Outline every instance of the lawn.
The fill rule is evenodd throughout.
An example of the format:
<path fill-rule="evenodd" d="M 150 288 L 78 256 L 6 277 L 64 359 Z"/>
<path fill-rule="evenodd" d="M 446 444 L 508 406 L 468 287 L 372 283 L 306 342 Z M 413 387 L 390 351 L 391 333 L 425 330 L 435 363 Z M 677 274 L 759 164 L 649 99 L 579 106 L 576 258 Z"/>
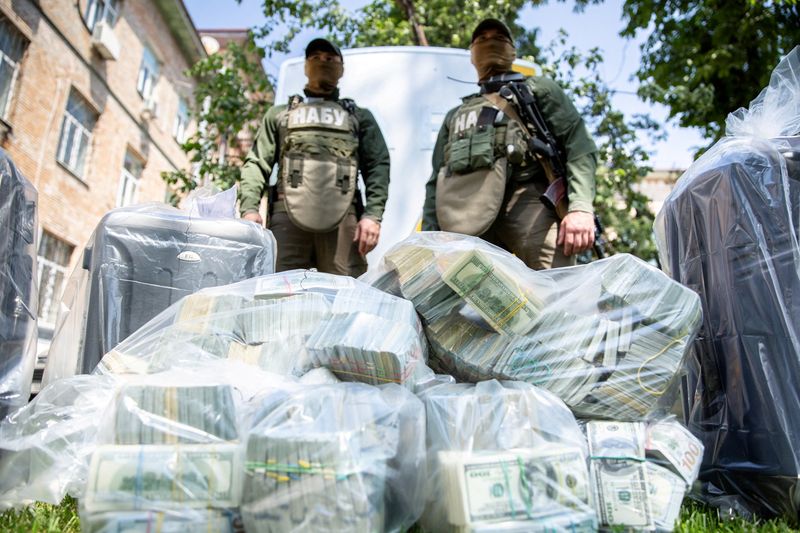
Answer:
<path fill-rule="evenodd" d="M 80 531 L 80 525 L 77 513 L 77 501 L 68 497 L 59 506 L 37 503 L 36 505 L 20 511 L 8 511 L 0 515 L 0 531 L 18 533 L 76 533 Z M 721 520 L 715 510 L 687 500 L 682 510 L 680 520 L 675 529 L 678 533 L 694 533 L 700 531 L 710 531 L 726 533 L 761 531 L 770 533 L 800 531 L 791 527 L 787 522 L 779 520 L 749 522 L 741 519 Z"/>

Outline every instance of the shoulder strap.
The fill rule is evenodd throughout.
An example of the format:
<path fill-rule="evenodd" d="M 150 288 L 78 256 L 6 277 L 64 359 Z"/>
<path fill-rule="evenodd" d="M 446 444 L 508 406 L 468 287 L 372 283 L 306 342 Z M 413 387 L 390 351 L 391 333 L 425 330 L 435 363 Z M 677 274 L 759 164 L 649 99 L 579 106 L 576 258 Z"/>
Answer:
<path fill-rule="evenodd" d="M 356 107 L 355 101 L 349 98 L 338 99 L 339 106 L 340 104 L 346 111 L 352 115 L 355 115 Z"/>
<path fill-rule="evenodd" d="M 518 123 L 526 134 L 532 135 L 532 132 L 530 132 L 512 104 L 509 101 L 502 97 L 497 93 L 488 93 L 482 95 L 482 96 L 505 114 L 511 119 Z"/>

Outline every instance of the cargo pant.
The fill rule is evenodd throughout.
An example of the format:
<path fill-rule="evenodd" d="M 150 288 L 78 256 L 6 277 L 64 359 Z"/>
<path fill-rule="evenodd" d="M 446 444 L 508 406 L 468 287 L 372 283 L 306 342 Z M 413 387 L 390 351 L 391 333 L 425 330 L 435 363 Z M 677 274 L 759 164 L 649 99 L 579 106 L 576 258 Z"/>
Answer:
<path fill-rule="evenodd" d="M 327 233 L 313 233 L 302 230 L 292 223 L 281 202 L 277 202 L 269 222 L 269 228 L 277 241 L 277 251 L 276 272 L 297 269 L 315 268 L 321 272 L 358 277 L 366 271 L 367 266 L 366 259 L 358 253 L 358 243 L 353 242 L 357 221 L 354 208 L 351 209 L 337 228 Z"/>
<path fill-rule="evenodd" d="M 576 265 L 577 255 L 564 256 L 563 246 L 556 246 L 559 224 L 559 220 L 554 211 L 541 202 L 540 197 L 546 188 L 540 184 L 531 181 L 512 185 L 506 195 L 499 214 L 490 229 L 479 237 L 516 255 L 531 269 L 538 270 Z"/>

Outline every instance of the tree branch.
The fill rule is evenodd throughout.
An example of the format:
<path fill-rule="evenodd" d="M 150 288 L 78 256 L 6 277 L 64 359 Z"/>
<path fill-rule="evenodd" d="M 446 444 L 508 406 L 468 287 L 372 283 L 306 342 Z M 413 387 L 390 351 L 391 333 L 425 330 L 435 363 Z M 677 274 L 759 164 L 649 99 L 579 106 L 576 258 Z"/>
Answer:
<path fill-rule="evenodd" d="M 407 18 L 412 25 L 415 43 L 419 46 L 429 46 L 423 27 L 419 24 L 417 20 L 413 3 L 413 0 L 396 0 L 399 7 L 405 11 Z"/>

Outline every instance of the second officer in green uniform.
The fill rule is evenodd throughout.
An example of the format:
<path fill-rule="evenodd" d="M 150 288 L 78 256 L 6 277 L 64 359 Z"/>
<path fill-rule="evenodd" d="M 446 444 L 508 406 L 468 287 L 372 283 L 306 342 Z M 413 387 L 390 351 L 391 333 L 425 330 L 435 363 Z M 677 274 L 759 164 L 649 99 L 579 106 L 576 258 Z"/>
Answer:
<path fill-rule="evenodd" d="M 275 236 L 278 248 L 277 271 L 299 268 L 316 268 L 322 272 L 358 276 L 366 270 L 365 255 L 376 246 L 380 233 L 380 225 L 388 194 L 390 157 L 382 134 L 371 112 L 359 107 L 351 100 L 339 98 L 338 82 L 343 73 L 343 59 L 339 48 L 324 39 L 313 39 L 306 48 L 305 74 L 309 80 L 304 90 L 305 97 L 292 96 L 288 104 L 273 106 L 265 115 L 252 148 L 241 169 L 240 207 L 243 218 L 263 224 L 259 211 L 260 200 L 268 190 L 269 177 L 274 166 L 278 165 L 278 182 L 269 195 L 269 228 Z M 360 171 L 365 185 L 366 205 L 362 205 L 356 182 Z"/>
<path fill-rule="evenodd" d="M 477 70 L 481 92 L 464 98 L 461 106 L 453 109 L 446 115 L 433 152 L 433 173 L 427 185 L 422 230 L 443 230 L 479 236 L 512 252 L 534 270 L 574 264 L 576 254 L 591 247 L 594 240 L 593 202 L 595 194 L 595 173 L 597 162 L 597 149 L 575 107 L 555 81 L 542 77 L 525 78 L 511 70 L 516 51 L 508 27 L 497 19 L 486 19 L 476 26 L 470 47 L 472 62 Z M 524 83 L 532 90 L 545 122 L 566 157 L 568 207 L 558 214 L 539 199 L 550 185 L 544 166 L 529 150 L 527 140 L 530 135 L 513 117 L 513 105 L 509 110 L 497 93 L 509 82 Z"/>

